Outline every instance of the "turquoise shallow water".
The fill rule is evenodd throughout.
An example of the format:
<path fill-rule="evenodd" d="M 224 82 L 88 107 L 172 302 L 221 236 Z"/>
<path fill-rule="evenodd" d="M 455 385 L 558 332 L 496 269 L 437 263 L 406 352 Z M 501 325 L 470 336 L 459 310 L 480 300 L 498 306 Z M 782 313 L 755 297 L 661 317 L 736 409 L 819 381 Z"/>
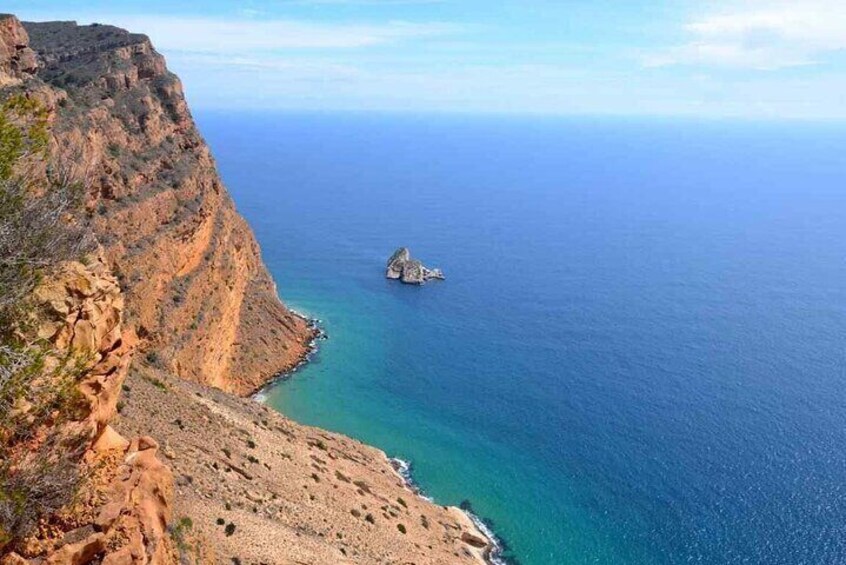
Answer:
<path fill-rule="evenodd" d="M 601 563 L 846 563 L 846 486 L 846 274 L 844 129 L 807 124 L 656 122 L 364 115 L 200 114 L 199 119 L 239 209 L 252 224 L 285 300 L 295 308 L 322 319 L 329 337 L 312 363 L 269 393 L 268 403 L 295 419 L 352 435 L 413 463 L 414 478 L 440 503 L 457 504 L 467 499 L 510 545 L 508 556 L 526 565 Z M 447 274 L 448 281 L 413 289 L 383 279 L 384 261 L 399 244 Z"/>

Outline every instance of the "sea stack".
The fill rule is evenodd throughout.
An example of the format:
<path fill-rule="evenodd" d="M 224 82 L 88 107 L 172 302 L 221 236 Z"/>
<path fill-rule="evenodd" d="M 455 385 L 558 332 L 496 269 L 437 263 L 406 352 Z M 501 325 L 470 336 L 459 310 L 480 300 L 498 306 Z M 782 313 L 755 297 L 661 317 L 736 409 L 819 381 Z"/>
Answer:
<path fill-rule="evenodd" d="M 430 269 L 424 266 L 421 261 L 412 258 L 409 249 L 405 247 L 401 247 L 394 252 L 390 258 L 387 264 L 386 276 L 388 279 L 399 280 L 403 283 L 408 284 L 422 285 L 429 280 L 435 279 L 440 280 L 446 280 L 443 272 L 439 269 Z"/>

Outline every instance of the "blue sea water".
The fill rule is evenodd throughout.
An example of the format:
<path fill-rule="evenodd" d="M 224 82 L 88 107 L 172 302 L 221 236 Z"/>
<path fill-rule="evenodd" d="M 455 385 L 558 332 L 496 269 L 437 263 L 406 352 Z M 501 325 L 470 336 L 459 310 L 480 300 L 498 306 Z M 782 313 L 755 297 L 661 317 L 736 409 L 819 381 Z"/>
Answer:
<path fill-rule="evenodd" d="M 846 564 L 846 221 L 846 127 L 812 124 L 438 116 L 209 114 L 197 116 L 236 203 L 253 227 L 284 299 L 295 308 L 322 319 L 329 337 L 312 363 L 269 393 L 268 403 L 296 420 L 343 432 L 412 462 L 415 479 L 441 504 L 469 502 L 509 544 L 508 556 L 525 565 L 678 563 Z M 429 265 L 443 268 L 449 280 L 416 289 L 383 279 L 385 259 L 402 244 Z"/>

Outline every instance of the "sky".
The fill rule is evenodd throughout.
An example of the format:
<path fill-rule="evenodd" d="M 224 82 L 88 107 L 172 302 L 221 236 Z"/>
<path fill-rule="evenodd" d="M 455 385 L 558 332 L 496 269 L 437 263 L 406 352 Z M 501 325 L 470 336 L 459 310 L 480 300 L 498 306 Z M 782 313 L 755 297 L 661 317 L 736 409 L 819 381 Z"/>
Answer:
<path fill-rule="evenodd" d="M 174 72 L 182 78 L 191 107 L 202 109 L 251 109 L 498 113 L 521 114 L 732 117 L 755 119 L 846 119 L 846 0 L 271 0 L 84 0 L 4 0 L 2 9 L 26 19 L 109 23 L 149 35 Z"/>

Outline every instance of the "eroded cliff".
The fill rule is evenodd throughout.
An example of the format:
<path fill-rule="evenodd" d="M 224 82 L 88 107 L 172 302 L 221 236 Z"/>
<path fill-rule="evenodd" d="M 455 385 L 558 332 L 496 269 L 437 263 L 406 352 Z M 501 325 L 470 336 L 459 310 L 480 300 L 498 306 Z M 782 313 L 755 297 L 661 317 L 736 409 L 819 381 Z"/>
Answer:
<path fill-rule="evenodd" d="M 103 25 L 79 26 L 71 22 L 27 23 L 16 29 L 9 17 L 1 24 L 15 32 L 6 34 L 17 59 L 8 63 L 12 78 L 25 80 L 21 87 L 42 98 L 52 112 L 56 156 L 75 164 L 88 180 L 88 222 L 104 247 L 107 260 L 119 278 L 127 299 L 127 322 L 136 329 L 148 361 L 189 379 L 243 395 L 253 392 L 274 375 L 293 367 L 306 352 L 312 334 L 307 322 L 285 308 L 266 269 L 254 237 L 222 185 L 209 150 L 195 126 L 184 97 L 181 84 L 145 36 Z M 34 68 L 30 48 L 37 55 L 38 67 Z"/>
<path fill-rule="evenodd" d="M 172 564 L 177 557 L 166 529 L 171 516 L 173 484 L 171 471 L 157 457 L 157 442 L 146 436 L 127 441 L 111 427 L 135 343 L 133 332 L 122 327 L 124 300 L 117 281 L 101 258 L 94 258 L 86 264 L 73 262 L 65 264 L 37 289 L 33 298 L 32 329 L 45 357 L 38 364 L 38 374 L 20 394 L 5 422 L 19 421 L 18 429 L 27 431 L 4 438 L 9 467 L 4 468 L 2 496 L 20 500 L 14 515 L 4 522 L 16 529 L 0 534 L 0 563 L 7 564 L 43 563 L 56 565 L 101 562 L 105 564 Z"/>

